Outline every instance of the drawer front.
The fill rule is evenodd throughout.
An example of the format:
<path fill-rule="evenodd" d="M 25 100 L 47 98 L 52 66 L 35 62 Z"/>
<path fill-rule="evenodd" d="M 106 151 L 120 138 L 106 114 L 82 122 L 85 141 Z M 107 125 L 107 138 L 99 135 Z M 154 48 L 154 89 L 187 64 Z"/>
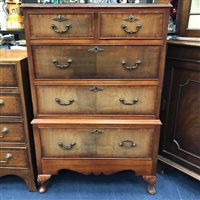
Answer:
<path fill-rule="evenodd" d="M 89 85 L 79 85 L 77 86 L 72 85 L 68 86 L 37 86 L 38 104 L 39 114 L 143 114 L 155 114 L 155 101 L 157 94 L 157 86 L 130 86 L 114 85 L 110 86 L 104 85 L 93 86 Z"/>
<path fill-rule="evenodd" d="M 160 51 L 160 46 L 125 46 L 101 45 L 96 46 L 35 46 L 32 48 L 33 52 L 33 56 L 35 69 L 35 78 L 47 78 L 56 79 L 61 78 L 66 79 L 78 79 L 82 78 L 93 79 L 130 79 L 134 78 L 137 79 L 157 78 L 158 74 Z"/>
<path fill-rule="evenodd" d="M 1 76 L 0 80 L 0 84 L 1 88 L 3 85 L 3 87 L 8 86 L 17 86 L 16 73 L 15 69 L 15 65 L 7 64 L 0 64 L 0 76 Z"/>
<path fill-rule="evenodd" d="M 21 115 L 21 111 L 20 98 L 18 94 L 8 94 L 0 93 L 0 115 L 3 116 L 17 116 Z"/>
<path fill-rule="evenodd" d="M 54 128 L 47 128 L 43 129 L 40 129 L 40 134 L 42 150 L 42 157 L 79 157 L 83 157 L 87 158 L 92 157 L 108 157 L 112 158 L 129 157 L 151 157 L 152 140 L 154 131 L 154 128 L 150 129 L 104 129 L 106 128 L 100 129 L 93 128 L 89 129 L 74 129 Z"/>
<path fill-rule="evenodd" d="M 0 168 L 4 168 L 8 167 L 9 168 L 28 168 L 27 157 L 27 153 L 25 149 L 18 149 L 4 148 L 0 148 Z"/>
<path fill-rule="evenodd" d="M 100 38 L 121 38 L 125 39 L 125 38 L 129 39 L 148 38 L 156 38 L 163 37 L 163 33 L 164 17 L 163 13 L 101 13 L 99 17 L 99 30 Z"/>
<path fill-rule="evenodd" d="M 88 50 L 92 47 L 88 46 L 72 46 L 68 45 L 70 46 L 34 46 L 32 50 L 33 50 L 33 54 L 35 73 L 35 77 L 38 78 L 78 78 L 91 77 L 91 75 L 95 74 L 95 57 L 96 57 L 95 53 L 88 52 Z"/>
<path fill-rule="evenodd" d="M 31 37 L 49 37 L 59 39 L 61 38 L 68 39 L 71 37 L 82 37 L 86 38 L 89 37 L 93 37 L 93 30 L 94 32 L 93 23 L 93 14 L 91 13 L 83 13 L 61 14 L 45 14 L 41 13 L 43 14 L 31 14 L 29 15 L 30 25 L 30 31 Z"/>
<path fill-rule="evenodd" d="M 6 122 L 7 123 L 0 123 L 0 142 L 22 142 L 26 141 L 24 139 L 24 128 L 23 123 L 18 122 L 14 122 L 10 123 Z"/>

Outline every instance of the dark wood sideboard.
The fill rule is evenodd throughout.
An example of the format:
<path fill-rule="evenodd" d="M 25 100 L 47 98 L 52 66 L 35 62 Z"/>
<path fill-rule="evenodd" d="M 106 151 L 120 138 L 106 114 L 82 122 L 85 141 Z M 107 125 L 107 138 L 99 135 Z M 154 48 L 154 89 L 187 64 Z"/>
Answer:
<path fill-rule="evenodd" d="M 8 50 L 0 49 L 0 176 L 11 175 L 15 175 L 19 176 L 24 179 L 30 191 L 36 191 L 36 184 L 36 174 L 34 170 L 35 163 L 34 156 L 34 149 L 32 133 L 32 128 L 30 123 L 33 116 L 28 72 L 27 52 L 20 50 Z"/>
<path fill-rule="evenodd" d="M 159 155 L 160 160 L 182 171 L 199 180 L 200 180 L 200 42 L 178 41 L 168 41 L 168 45 L 165 78 L 162 98 L 161 115 L 161 120 L 163 123 L 161 130 L 161 139 Z"/>
<path fill-rule="evenodd" d="M 38 180 L 40 184 L 40 192 L 46 192 L 45 182 L 62 169 L 67 169 L 86 174 L 110 174 L 125 170 L 131 170 L 145 179 L 148 183 L 148 193 L 155 194 L 157 156 L 161 123 L 159 118 L 160 108 L 160 103 L 165 57 L 167 28 L 170 4 L 121 4 L 113 5 L 81 4 L 49 5 L 23 4 L 26 38 L 27 42 L 32 96 L 34 113 L 33 123 L 38 175 Z"/>

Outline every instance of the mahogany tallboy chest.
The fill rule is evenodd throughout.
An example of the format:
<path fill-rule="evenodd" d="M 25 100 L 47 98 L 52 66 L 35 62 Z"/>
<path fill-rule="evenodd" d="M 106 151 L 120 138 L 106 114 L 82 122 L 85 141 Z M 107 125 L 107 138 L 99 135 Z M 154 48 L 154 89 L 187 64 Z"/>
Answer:
<path fill-rule="evenodd" d="M 34 115 L 33 123 L 38 175 L 38 180 L 40 184 L 40 192 L 46 191 L 45 182 L 62 169 L 71 170 L 85 174 L 110 174 L 125 170 L 132 170 L 137 175 L 141 175 L 148 183 L 148 193 L 155 194 L 154 185 L 156 181 L 156 168 L 160 126 L 159 113 L 161 90 L 163 77 L 167 29 L 169 8 L 170 4 L 135 4 L 99 5 L 95 4 L 75 5 L 38 5 L 30 4 L 23 6 L 24 10 L 25 28 L 30 69 L 30 74 Z"/>
<path fill-rule="evenodd" d="M 32 128 L 30 123 L 33 117 L 31 101 L 30 86 L 28 77 L 28 71 L 27 52 L 20 50 L 10 50 L 0 49 L 0 176 L 12 175 L 16 175 L 24 179 L 30 191 L 36 191 L 35 181 L 34 164 L 35 161 L 33 151 L 34 148 L 33 143 L 32 132 Z"/>

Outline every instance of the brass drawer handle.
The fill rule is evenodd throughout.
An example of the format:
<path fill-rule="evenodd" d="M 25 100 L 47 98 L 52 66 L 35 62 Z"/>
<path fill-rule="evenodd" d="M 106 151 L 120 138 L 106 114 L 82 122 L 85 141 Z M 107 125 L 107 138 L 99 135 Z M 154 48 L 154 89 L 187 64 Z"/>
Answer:
<path fill-rule="evenodd" d="M 138 32 L 142 27 L 142 25 L 140 24 L 138 24 L 137 23 L 136 28 L 135 30 L 129 30 L 127 26 L 128 25 L 122 24 L 121 23 L 121 27 L 123 31 L 129 34 L 133 34 Z"/>
<path fill-rule="evenodd" d="M 0 138 L 2 138 L 7 134 L 8 134 L 9 131 L 7 127 L 3 127 L 1 131 L 2 135 L 1 133 Z"/>
<path fill-rule="evenodd" d="M 3 99 L 0 99 L 0 107 L 3 107 L 5 103 Z"/>
<path fill-rule="evenodd" d="M 134 105 L 139 102 L 139 99 L 138 98 L 134 98 L 132 102 L 131 103 L 127 102 L 126 101 L 124 98 L 120 98 L 119 100 L 122 104 L 127 105 Z"/>
<path fill-rule="evenodd" d="M 77 143 L 72 143 L 66 146 L 61 142 L 58 142 L 58 146 L 65 151 L 71 150 L 76 144 Z"/>
<path fill-rule="evenodd" d="M 68 59 L 67 62 L 67 64 L 62 64 L 64 65 L 59 64 L 59 62 L 55 59 L 51 61 L 53 62 L 53 64 L 58 68 L 64 69 L 67 68 L 71 65 L 72 61 L 72 59 Z"/>
<path fill-rule="evenodd" d="M 89 89 L 89 91 L 96 92 L 103 91 L 103 89 L 95 86 L 93 86 L 93 87 Z"/>
<path fill-rule="evenodd" d="M 94 135 L 99 135 L 103 133 L 103 131 L 96 129 L 94 131 L 93 129 L 90 133 Z"/>
<path fill-rule="evenodd" d="M 137 146 L 133 141 L 129 140 L 124 140 L 120 142 L 119 145 L 120 147 L 133 148 Z"/>
<path fill-rule="evenodd" d="M 103 49 L 98 47 L 95 47 L 91 48 L 87 51 L 95 53 L 102 52 L 105 50 Z"/>
<path fill-rule="evenodd" d="M 10 153 L 6 153 L 6 156 L 5 154 L 4 160 L 0 160 L 0 163 L 6 163 L 12 158 L 12 154 Z"/>
<path fill-rule="evenodd" d="M 69 24 L 65 24 L 64 27 L 66 29 L 60 30 L 58 30 L 58 28 L 55 24 L 51 24 L 50 28 L 55 32 L 59 34 L 67 33 L 72 26 Z"/>
<path fill-rule="evenodd" d="M 138 68 L 141 63 L 141 60 L 136 60 L 135 65 L 131 66 L 128 66 L 125 60 L 122 60 L 121 63 L 124 68 L 129 70 L 133 70 L 137 68 Z"/>
<path fill-rule="evenodd" d="M 125 24 L 121 24 L 122 31 L 123 29 L 124 31 L 125 32 L 131 34 L 137 33 L 142 27 L 142 25 L 140 24 L 136 24 L 136 29 L 134 30 L 128 30 L 128 28 Z M 123 20 L 126 21 L 127 21 L 131 23 L 138 21 L 139 19 L 132 15 L 128 16 L 128 17 Z"/>
<path fill-rule="evenodd" d="M 72 104 L 75 100 L 73 99 L 68 100 L 68 103 L 63 103 L 62 104 L 61 99 L 57 98 L 55 98 L 56 103 L 62 106 L 68 106 Z"/>

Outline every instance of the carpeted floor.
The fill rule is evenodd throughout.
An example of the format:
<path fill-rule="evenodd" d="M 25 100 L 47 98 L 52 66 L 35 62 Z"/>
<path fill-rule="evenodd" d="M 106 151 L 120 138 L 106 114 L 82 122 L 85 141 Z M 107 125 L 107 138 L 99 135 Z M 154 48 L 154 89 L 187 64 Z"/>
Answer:
<path fill-rule="evenodd" d="M 200 200 L 200 182 L 174 169 L 167 167 L 165 170 L 164 174 L 158 174 L 158 181 L 156 185 L 157 193 L 156 195 L 151 195 L 147 194 L 146 189 L 146 184 L 141 177 L 137 177 L 131 172 L 122 172 L 114 175 L 106 176 L 103 175 L 97 176 L 92 175 L 88 176 L 82 175 L 74 172 L 64 171 L 60 172 L 59 176 L 53 176 L 48 183 L 48 190 L 45 194 L 40 194 L 37 192 L 28 192 L 27 188 L 23 180 L 15 176 L 8 176 L 0 178 L 0 200 Z"/>

